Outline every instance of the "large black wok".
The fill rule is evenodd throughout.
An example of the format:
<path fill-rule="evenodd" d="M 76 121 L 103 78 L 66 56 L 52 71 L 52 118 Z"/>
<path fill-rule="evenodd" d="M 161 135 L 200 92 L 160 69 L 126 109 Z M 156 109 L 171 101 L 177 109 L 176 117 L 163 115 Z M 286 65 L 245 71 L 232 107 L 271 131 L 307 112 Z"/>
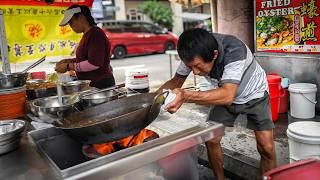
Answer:
<path fill-rule="evenodd" d="M 73 113 L 60 122 L 55 124 L 56 127 L 61 129 L 69 135 L 84 144 L 98 144 L 118 140 L 135 134 L 150 124 L 159 114 L 161 105 L 162 105 L 165 99 L 165 93 L 158 95 L 155 93 L 148 93 L 144 94 L 140 94 L 128 97 L 107 102 L 85 110 L 80 112 Z"/>

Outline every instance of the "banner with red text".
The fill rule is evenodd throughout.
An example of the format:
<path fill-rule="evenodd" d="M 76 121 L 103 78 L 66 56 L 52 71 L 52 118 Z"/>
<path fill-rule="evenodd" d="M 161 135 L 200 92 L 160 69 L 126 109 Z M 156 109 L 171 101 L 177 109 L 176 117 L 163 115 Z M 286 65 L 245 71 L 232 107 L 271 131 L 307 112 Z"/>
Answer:
<path fill-rule="evenodd" d="M 92 6 L 93 0 L 0 0 L 0 5 L 10 5 L 29 6 L 55 6 L 66 7 L 70 6 L 74 4 L 83 5 L 90 7 Z"/>
<path fill-rule="evenodd" d="M 302 53 L 311 53 L 315 54 L 320 53 L 320 0 L 256 0 L 256 27 L 256 50 L 259 52 L 279 52 Z"/>

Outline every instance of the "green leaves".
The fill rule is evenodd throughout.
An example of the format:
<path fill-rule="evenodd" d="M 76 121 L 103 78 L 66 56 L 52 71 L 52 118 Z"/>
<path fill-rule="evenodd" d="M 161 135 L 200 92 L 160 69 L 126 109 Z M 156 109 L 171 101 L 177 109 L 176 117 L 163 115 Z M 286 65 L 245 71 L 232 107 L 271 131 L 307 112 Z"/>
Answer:
<path fill-rule="evenodd" d="M 169 29 L 171 29 L 173 25 L 173 13 L 170 7 L 167 7 L 155 0 L 148 0 L 150 1 L 146 1 L 142 4 L 138 6 L 138 10 L 142 13 L 148 16 L 153 22 L 158 24 Z"/>

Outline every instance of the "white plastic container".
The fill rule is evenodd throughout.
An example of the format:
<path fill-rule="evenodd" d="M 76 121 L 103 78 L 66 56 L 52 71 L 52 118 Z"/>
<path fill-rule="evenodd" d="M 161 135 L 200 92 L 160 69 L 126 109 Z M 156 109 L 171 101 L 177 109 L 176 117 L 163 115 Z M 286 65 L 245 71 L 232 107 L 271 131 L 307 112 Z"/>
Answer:
<path fill-rule="evenodd" d="M 291 116 L 296 118 L 307 119 L 312 118 L 316 115 L 315 114 L 316 96 L 317 88 L 315 84 L 305 83 L 294 83 L 296 84 L 291 84 L 289 85 L 290 99 L 290 112 Z"/>
<path fill-rule="evenodd" d="M 149 73 L 147 69 L 127 69 L 125 73 L 125 83 L 126 87 L 132 89 L 136 90 L 143 89 L 149 89 Z"/>
<path fill-rule="evenodd" d="M 289 144 L 289 154 L 290 162 L 293 162 L 298 160 L 305 159 L 311 156 L 320 156 L 320 122 L 308 121 L 298 121 L 300 122 L 296 122 L 289 124 L 287 131 L 288 140 Z"/>

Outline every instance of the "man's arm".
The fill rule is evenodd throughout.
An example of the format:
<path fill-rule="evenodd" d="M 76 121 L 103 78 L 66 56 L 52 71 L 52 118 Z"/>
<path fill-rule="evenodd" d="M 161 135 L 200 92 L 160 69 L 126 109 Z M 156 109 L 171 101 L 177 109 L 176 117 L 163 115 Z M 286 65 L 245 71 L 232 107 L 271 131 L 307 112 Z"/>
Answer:
<path fill-rule="evenodd" d="M 173 113 L 177 111 L 181 106 L 184 102 L 194 103 L 204 105 L 231 105 L 236 94 L 239 85 L 237 84 L 229 83 L 225 83 L 221 88 L 215 89 L 207 91 L 189 91 L 178 88 L 173 91 L 176 95 L 176 97 L 174 101 L 166 106 L 167 111 Z"/>
<path fill-rule="evenodd" d="M 204 105 L 231 105 L 236 94 L 239 85 L 237 84 L 229 83 L 225 83 L 219 88 L 207 91 L 200 91 L 196 92 L 192 91 L 184 91 L 184 95 L 185 101 L 186 102 L 194 103 Z"/>
<path fill-rule="evenodd" d="M 166 82 L 155 92 L 160 93 L 164 90 L 162 89 L 170 89 L 172 90 L 176 88 L 181 88 L 185 81 L 187 77 L 186 76 L 182 76 L 177 74 L 175 74 L 175 76 L 171 79 Z"/>

